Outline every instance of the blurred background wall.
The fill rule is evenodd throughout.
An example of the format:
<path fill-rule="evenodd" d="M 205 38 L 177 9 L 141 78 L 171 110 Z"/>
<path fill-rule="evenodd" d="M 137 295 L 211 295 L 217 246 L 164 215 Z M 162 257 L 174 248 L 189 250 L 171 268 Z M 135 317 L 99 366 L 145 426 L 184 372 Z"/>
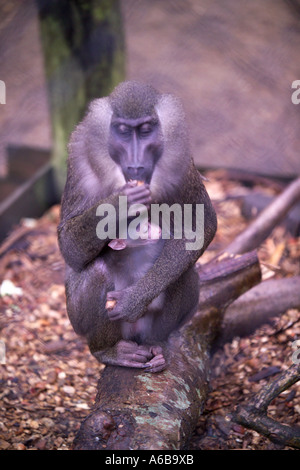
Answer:
<path fill-rule="evenodd" d="M 25 0 L 0 0 L 0 80 L 6 84 L 6 104 L 0 104 L 0 213 L 1 223 L 9 215 L 9 224 L 26 214 L 37 215 L 50 204 L 59 200 L 66 176 L 67 143 L 71 132 L 82 117 L 91 99 L 108 95 L 117 83 L 125 79 L 137 79 L 151 84 L 162 92 L 170 92 L 179 96 L 183 102 L 189 125 L 192 154 L 199 169 L 214 168 L 230 168 L 274 177 L 291 178 L 300 173 L 299 135 L 300 106 L 292 103 L 292 83 L 300 78 L 300 0 Z M 26 200 L 29 187 L 34 188 Z"/>
<path fill-rule="evenodd" d="M 192 150 L 195 161 L 201 167 L 227 167 L 246 170 L 262 174 L 292 177 L 300 172 L 300 107 L 293 104 L 291 100 L 293 80 L 300 79 L 300 0 L 122 0 L 127 52 L 126 56 L 127 77 L 149 82 L 162 91 L 174 92 L 182 98 L 190 125 Z"/>
<path fill-rule="evenodd" d="M 6 83 L 6 105 L 0 105 L 0 178 L 7 174 L 7 146 L 11 145 L 39 147 L 49 149 L 51 145 L 51 127 L 43 56 L 40 38 L 40 27 L 35 2 L 30 0 L 26 2 L 17 0 L 6 1 L 0 0 L 0 79 Z"/>
<path fill-rule="evenodd" d="M 123 27 L 119 0 L 13 0 L 9 2 L 0 0 L 0 84 L 4 83 L 6 88 L 6 100 L 0 99 L 0 240 L 4 238 L 12 226 L 24 217 L 38 217 L 52 204 L 59 202 L 66 176 L 67 145 L 71 132 L 83 116 L 89 102 L 94 98 L 109 94 L 113 87 L 124 79 L 124 48 Z"/>

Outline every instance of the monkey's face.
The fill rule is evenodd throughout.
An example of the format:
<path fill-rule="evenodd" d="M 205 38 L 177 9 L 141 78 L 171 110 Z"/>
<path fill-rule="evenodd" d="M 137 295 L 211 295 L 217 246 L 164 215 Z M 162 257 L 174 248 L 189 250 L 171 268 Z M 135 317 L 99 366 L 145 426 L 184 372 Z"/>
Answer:
<path fill-rule="evenodd" d="M 121 118 L 113 115 L 111 122 L 108 145 L 108 150 L 111 157 L 121 168 L 127 182 L 132 179 L 143 181 L 149 184 L 156 164 L 163 152 L 163 143 L 161 127 L 157 116 L 148 116 L 135 119 Z"/>

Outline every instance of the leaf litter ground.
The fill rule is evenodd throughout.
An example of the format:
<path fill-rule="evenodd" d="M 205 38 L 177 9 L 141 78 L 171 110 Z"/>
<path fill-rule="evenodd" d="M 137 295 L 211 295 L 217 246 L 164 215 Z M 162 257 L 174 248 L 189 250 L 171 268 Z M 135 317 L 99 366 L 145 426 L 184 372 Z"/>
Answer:
<path fill-rule="evenodd" d="M 0 299 L 0 345 L 2 349 L 0 371 L 0 450 L 51 449 L 71 449 L 73 440 L 82 421 L 89 413 L 95 399 L 97 382 L 103 366 L 92 357 L 84 340 L 74 333 L 68 319 L 66 311 L 64 285 L 64 264 L 58 249 L 56 230 L 59 218 L 59 206 L 54 206 L 39 220 L 23 220 L 12 232 L 0 248 L 0 277 L 3 289 Z M 238 403 L 245 402 L 277 374 L 291 366 L 292 342 L 300 338 L 300 319 L 298 310 L 291 309 L 273 321 L 271 325 L 264 325 L 246 338 L 236 338 L 214 354 L 211 366 L 210 393 L 206 406 L 191 440 L 190 449 L 278 449 L 269 440 L 231 421 L 231 414 Z M 246 186 L 226 178 L 221 172 L 211 172 L 206 186 L 216 208 L 218 216 L 218 232 L 210 248 L 201 259 L 202 263 L 207 261 L 222 249 L 250 223 L 241 214 L 240 197 L 256 189 L 270 195 L 277 194 L 276 188 L 260 183 Z M 258 250 L 260 260 L 264 262 L 263 278 L 288 277 L 300 274 L 300 238 L 291 236 L 284 226 L 280 225 L 274 229 L 271 235 Z M 299 382 L 273 401 L 269 408 L 269 415 L 288 426 L 299 424 L 300 402 L 300 386 Z M 6 291 L 3 281 L 11 281 L 12 291 Z"/>

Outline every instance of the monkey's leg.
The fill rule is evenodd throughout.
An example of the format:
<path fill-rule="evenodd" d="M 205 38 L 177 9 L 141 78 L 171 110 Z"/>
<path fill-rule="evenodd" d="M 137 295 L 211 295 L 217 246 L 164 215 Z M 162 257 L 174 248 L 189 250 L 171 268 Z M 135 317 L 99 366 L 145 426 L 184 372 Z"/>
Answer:
<path fill-rule="evenodd" d="M 110 279 L 103 261 L 98 259 L 93 262 L 83 271 L 79 273 L 67 268 L 66 292 L 67 294 L 67 310 L 72 325 L 76 333 L 86 337 L 91 351 L 98 361 L 107 364 L 139 368 L 146 368 L 156 373 L 157 367 L 156 351 L 152 352 L 151 347 L 139 345 L 136 342 L 123 340 L 120 320 L 115 322 L 110 320 L 105 307 L 107 292 L 114 289 L 113 283 Z M 150 361 L 155 358 L 154 364 Z"/>

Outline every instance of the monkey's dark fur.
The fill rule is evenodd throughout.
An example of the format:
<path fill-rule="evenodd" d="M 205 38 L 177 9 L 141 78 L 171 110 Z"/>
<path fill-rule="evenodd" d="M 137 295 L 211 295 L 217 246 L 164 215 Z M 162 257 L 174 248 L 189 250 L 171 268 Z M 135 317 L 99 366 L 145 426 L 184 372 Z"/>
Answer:
<path fill-rule="evenodd" d="M 171 95 L 159 93 L 150 86 L 134 82 L 123 82 L 108 97 L 94 100 L 90 105 L 87 115 L 72 134 L 69 146 L 68 173 L 61 208 L 61 221 L 58 230 L 60 248 L 66 262 L 66 290 L 68 315 L 75 331 L 86 337 L 91 351 L 101 363 L 143 368 L 152 372 L 158 372 L 166 366 L 162 350 L 156 343 L 165 340 L 181 321 L 197 309 L 199 284 L 194 265 L 214 237 L 216 229 L 216 216 L 200 175 L 194 166 L 190 153 L 185 118 L 180 102 Z M 194 209 L 196 204 L 204 204 L 204 246 L 198 250 L 186 250 L 186 238 L 180 239 L 158 240 L 154 243 L 129 243 L 122 251 L 115 251 L 108 246 L 109 240 L 100 240 L 95 233 L 99 219 L 96 215 L 96 208 L 103 203 L 109 203 L 118 209 L 119 195 L 127 195 L 129 204 L 142 203 L 192 204 Z M 110 313 L 106 308 L 107 297 L 117 300 L 116 306 Z M 130 182 L 130 178 L 145 181 L 140 188 Z"/>

